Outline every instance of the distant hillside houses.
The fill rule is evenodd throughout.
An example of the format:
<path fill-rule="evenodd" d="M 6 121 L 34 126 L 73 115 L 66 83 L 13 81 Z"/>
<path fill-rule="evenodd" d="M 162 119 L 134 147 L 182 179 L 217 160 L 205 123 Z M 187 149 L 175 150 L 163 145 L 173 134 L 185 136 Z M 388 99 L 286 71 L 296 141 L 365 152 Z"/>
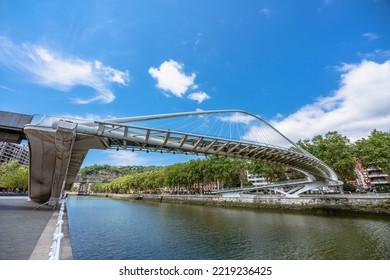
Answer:
<path fill-rule="evenodd" d="M 78 181 L 100 182 L 103 183 L 109 182 L 117 178 L 127 175 L 145 172 L 146 171 L 150 171 L 157 170 L 162 167 L 150 166 L 121 166 L 99 165 L 95 164 L 91 166 L 84 167 L 80 169 Z"/>

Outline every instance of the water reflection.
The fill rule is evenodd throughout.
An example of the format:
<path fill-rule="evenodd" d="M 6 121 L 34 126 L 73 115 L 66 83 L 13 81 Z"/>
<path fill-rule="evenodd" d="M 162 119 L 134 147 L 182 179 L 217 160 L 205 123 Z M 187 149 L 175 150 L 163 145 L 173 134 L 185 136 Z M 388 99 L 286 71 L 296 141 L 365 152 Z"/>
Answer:
<path fill-rule="evenodd" d="M 390 221 L 382 219 L 366 219 L 355 217 L 343 217 L 285 213 L 268 211 L 159 203 L 133 202 L 102 198 L 86 197 L 71 197 L 68 201 L 69 223 L 74 259 L 225 259 L 371 259 L 390 259 Z"/>

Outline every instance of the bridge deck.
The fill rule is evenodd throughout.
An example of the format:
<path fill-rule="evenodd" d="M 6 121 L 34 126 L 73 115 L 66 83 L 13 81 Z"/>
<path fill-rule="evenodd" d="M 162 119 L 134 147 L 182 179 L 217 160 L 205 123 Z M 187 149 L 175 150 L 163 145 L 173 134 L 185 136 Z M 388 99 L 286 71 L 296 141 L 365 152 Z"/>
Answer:
<path fill-rule="evenodd" d="M 279 163 L 302 172 L 313 181 L 322 181 L 332 185 L 340 184 L 334 171 L 327 165 L 298 146 L 258 116 L 240 110 L 218 110 L 216 111 L 200 111 L 125 118 L 121 119 L 92 121 L 70 119 L 59 117 L 43 117 L 39 122 L 25 126 L 24 130 L 30 143 L 30 163 L 31 161 L 29 195 L 32 200 L 42 202 L 49 201 L 53 206 L 63 190 L 69 190 L 74 179 L 89 149 L 141 150 L 145 151 L 217 156 Z"/>
<path fill-rule="evenodd" d="M 30 115 L 8 112 L 4 111 L 0 111 L 0 142 L 20 143 L 22 140 L 26 140 L 26 137 L 24 133 L 23 129 L 25 125 L 30 123 L 33 117 L 34 116 Z"/>

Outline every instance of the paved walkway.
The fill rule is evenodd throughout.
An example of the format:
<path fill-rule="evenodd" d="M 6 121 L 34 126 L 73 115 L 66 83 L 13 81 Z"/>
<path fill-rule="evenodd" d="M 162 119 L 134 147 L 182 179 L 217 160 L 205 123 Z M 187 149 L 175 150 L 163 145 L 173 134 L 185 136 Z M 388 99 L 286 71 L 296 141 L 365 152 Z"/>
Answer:
<path fill-rule="evenodd" d="M 40 259 L 48 259 L 48 257 L 58 215 L 58 210 L 53 212 L 53 207 L 46 206 L 33 210 L 40 205 L 34 202 L 27 201 L 27 197 L 0 197 L 0 260 L 17 260 Z M 66 253 L 62 259 L 71 259 L 71 253 L 69 236 L 66 219 L 63 230 L 65 236 L 63 243 Z"/>

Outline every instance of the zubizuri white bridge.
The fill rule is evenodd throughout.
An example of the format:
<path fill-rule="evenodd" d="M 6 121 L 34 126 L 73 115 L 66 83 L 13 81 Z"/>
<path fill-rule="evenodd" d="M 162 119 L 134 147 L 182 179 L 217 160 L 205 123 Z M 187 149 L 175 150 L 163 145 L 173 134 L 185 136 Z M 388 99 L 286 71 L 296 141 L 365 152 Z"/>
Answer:
<path fill-rule="evenodd" d="M 70 189 L 81 166 L 85 157 L 90 149 L 115 149 L 119 152 L 123 150 L 181 154 L 205 155 L 256 160 L 279 163 L 305 173 L 308 179 L 298 182 L 285 183 L 291 188 L 288 192 L 282 190 L 281 185 L 253 186 L 250 190 L 264 188 L 274 188 L 287 196 L 296 196 L 310 189 L 325 186 L 340 184 L 334 171 L 324 163 L 295 144 L 264 120 L 256 115 L 240 110 L 214 110 L 166 114 L 99 120 L 83 120 L 64 117 L 40 116 L 35 116 L 31 123 L 24 126 L 24 132 L 28 140 L 30 148 L 30 163 L 29 196 L 33 201 L 55 205 L 64 190 Z M 244 192 L 250 189 L 230 190 L 231 191 Z"/>

